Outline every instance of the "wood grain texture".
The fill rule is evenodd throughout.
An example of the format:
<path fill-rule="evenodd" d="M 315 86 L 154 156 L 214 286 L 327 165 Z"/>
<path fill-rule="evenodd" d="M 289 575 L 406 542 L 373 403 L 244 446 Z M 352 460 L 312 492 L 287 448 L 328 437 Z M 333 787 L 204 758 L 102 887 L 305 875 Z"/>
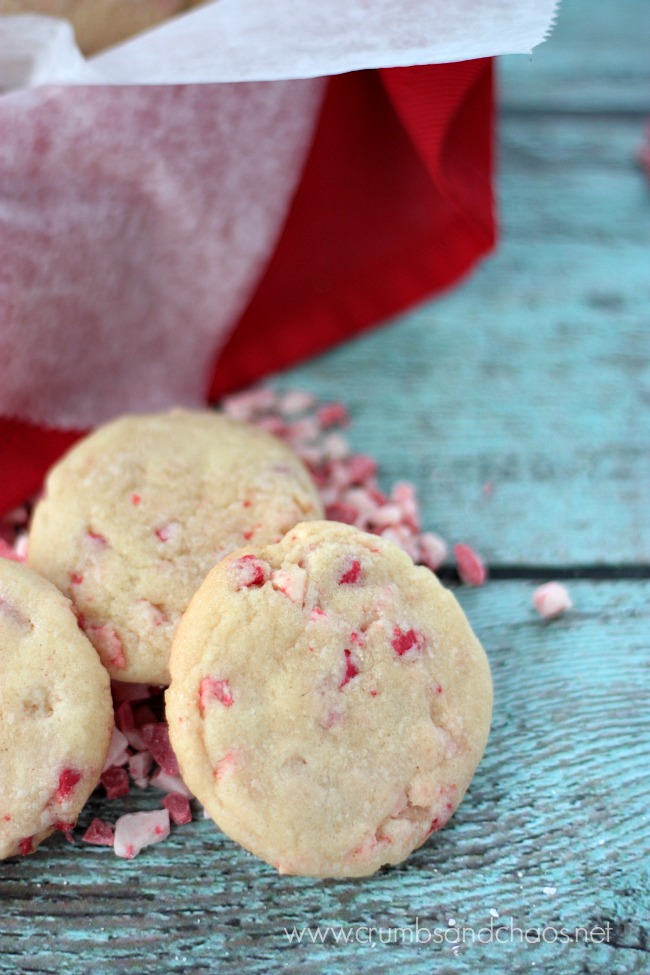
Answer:
<path fill-rule="evenodd" d="M 425 525 L 452 541 L 470 541 L 493 563 L 574 564 L 647 562 L 650 554 L 650 521 L 647 516 L 647 486 L 650 474 L 648 396 L 650 389 L 650 332 L 640 319 L 632 325 L 612 324 L 610 312 L 575 312 L 555 299 L 539 301 L 539 294 L 527 293 L 523 276 L 514 275 L 503 298 L 487 304 L 477 301 L 478 280 L 440 304 L 420 310 L 399 326 L 368 337 L 303 368 L 286 382 L 290 386 L 305 384 L 325 398 L 340 395 L 353 407 L 352 443 L 379 458 L 385 487 L 404 477 L 419 486 Z M 571 251 L 568 290 L 582 283 Z"/>
<path fill-rule="evenodd" d="M 600 111 L 600 88 L 593 88 L 594 72 L 585 74 L 578 99 L 569 113 L 555 109 L 544 115 L 507 108 L 520 91 L 545 103 L 539 76 L 554 78 L 559 58 L 569 73 L 591 52 L 592 32 L 600 31 L 594 59 L 607 38 L 604 10 L 577 0 L 565 0 L 556 37 L 536 52 L 532 64 L 521 58 L 504 59 L 502 88 L 505 105 L 500 129 L 502 241 L 496 255 L 469 280 L 446 297 L 428 303 L 382 329 L 282 376 L 286 386 L 306 386 L 325 398 L 339 396 L 353 407 L 353 443 L 380 458 L 386 485 L 406 477 L 420 487 L 425 523 L 452 541 L 470 540 L 495 564 L 572 565 L 649 563 L 650 559 L 650 520 L 646 509 L 650 474 L 650 260 L 650 189 L 636 161 L 646 118 L 626 113 L 617 78 L 613 78 L 608 104 L 618 111 Z M 650 6 L 631 0 L 609 9 L 613 48 L 626 53 L 625 69 L 650 87 L 650 59 L 641 56 L 635 23 Z M 610 77 L 606 63 L 598 62 L 604 84 Z M 482 489 L 487 482 L 495 488 L 488 498 Z M 567 100 L 577 88 L 567 83 Z"/>
<path fill-rule="evenodd" d="M 0 972 L 96 973 L 121 972 L 265 973 L 275 971 L 331 974 L 360 970 L 390 972 L 397 961 L 405 975 L 508 970 L 518 975 L 536 966 L 545 973 L 627 973 L 649 971 L 650 873 L 650 819 L 647 800 L 647 771 L 650 766 L 650 668 L 650 583 L 573 583 L 575 609 L 563 619 L 547 624 L 532 611 L 530 583 L 494 583 L 480 590 L 460 589 L 461 600 L 489 654 L 495 686 L 495 717 L 486 756 L 454 821 L 401 866 L 360 881 L 325 881 L 282 877 L 238 848 L 203 819 L 174 832 L 172 839 L 130 862 L 117 859 L 110 850 L 72 847 L 57 837 L 30 857 L 1 865 Z M 290 945 L 283 929 L 341 925 L 355 937 L 368 938 L 364 925 L 382 929 L 384 939 L 407 937 L 388 930 L 415 924 L 447 932 L 451 917 L 458 927 L 484 928 L 492 922 L 504 941 L 510 928 L 569 928 L 610 924 L 610 944 L 521 944 L 516 933 L 512 942 L 483 944 L 386 944 L 337 944 L 327 934 L 325 944 Z M 83 820 L 95 813 L 111 814 L 117 806 L 94 799 Z"/>
<path fill-rule="evenodd" d="M 648 38 L 650 34 L 650 5 L 644 0 L 619 0 L 615 3 L 589 3 L 584 0 L 562 0 L 550 42 L 535 49 L 529 63 L 525 56 L 503 58 L 504 79 L 508 82 L 503 92 L 503 104 L 506 109 L 533 112 L 635 112 L 644 114 L 648 113 Z"/>

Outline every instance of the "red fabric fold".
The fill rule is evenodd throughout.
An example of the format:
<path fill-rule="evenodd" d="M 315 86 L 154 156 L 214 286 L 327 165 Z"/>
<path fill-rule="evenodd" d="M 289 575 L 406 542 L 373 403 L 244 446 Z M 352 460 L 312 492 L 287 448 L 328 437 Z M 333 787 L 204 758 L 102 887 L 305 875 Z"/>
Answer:
<path fill-rule="evenodd" d="M 357 72 L 331 78 L 314 142 L 280 239 L 254 296 L 218 360 L 208 398 L 214 399 L 357 334 L 458 281 L 495 243 L 495 225 L 493 201 L 493 72 L 490 58 L 451 64 Z M 15 420 L 0 419 L 0 512 L 5 512 L 39 489 L 47 468 L 80 436 L 79 432 L 52 431 Z"/>
<path fill-rule="evenodd" d="M 82 434 L 78 431 L 61 431 L 48 429 L 17 420 L 0 418 L 0 514 L 4 514 L 33 495 L 41 489 L 45 472 Z"/>
<path fill-rule="evenodd" d="M 218 361 L 210 394 L 213 398 L 324 349 L 378 323 L 455 282 L 492 248 L 495 238 L 493 195 L 493 75 L 491 58 L 451 64 L 357 72 L 331 78 L 316 137 L 278 245 L 258 289 Z"/>

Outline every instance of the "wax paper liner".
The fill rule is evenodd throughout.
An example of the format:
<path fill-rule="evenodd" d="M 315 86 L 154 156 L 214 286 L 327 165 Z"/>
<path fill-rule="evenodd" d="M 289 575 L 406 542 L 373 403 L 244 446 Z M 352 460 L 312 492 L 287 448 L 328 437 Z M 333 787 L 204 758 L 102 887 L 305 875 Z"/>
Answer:
<path fill-rule="evenodd" d="M 0 146 L 0 357 L 4 371 L 0 394 L 0 462 L 6 474 L 0 504 L 11 504 L 52 456 L 43 426 L 77 431 L 129 410 L 157 409 L 176 403 L 192 406 L 337 342 L 459 279 L 495 242 L 492 184 L 492 68 L 487 55 L 532 48 L 549 29 L 554 3 L 457 3 L 354 3 L 329 5 L 326 25 L 308 2 L 278 3 L 272 14 L 260 5 L 219 0 L 86 61 L 76 49 L 66 24 L 41 17 L 0 18 Z M 31 443 L 43 460 L 24 461 Z"/>

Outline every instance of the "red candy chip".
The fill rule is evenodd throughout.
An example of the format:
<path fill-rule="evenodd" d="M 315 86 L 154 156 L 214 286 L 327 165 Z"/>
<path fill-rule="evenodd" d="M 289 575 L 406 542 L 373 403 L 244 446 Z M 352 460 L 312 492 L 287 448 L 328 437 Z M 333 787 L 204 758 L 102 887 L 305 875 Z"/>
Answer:
<path fill-rule="evenodd" d="M 166 722 L 156 722 L 158 723 L 142 725 L 141 731 L 146 747 L 162 770 L 171 775 L 179 775 L 180 771 L 176 757 L 170 744 L 168 726 Z"/>
<path fill-rule="evenodd" d="M 342 502 L 334 502 L 326 506 L 326 515 L 329 520 L 336 521 L 351 525 L 355 524 L 359 516 L 359 509 L 350 503 Z"/>
<path fill-rule="evenodd" d="M 112 767 L 102 773 L 100 780 L 106 791 L 106 795 L 108 799 L 113 799 L 122 797 L 127 795 L 129 791 L 129 777 L 127 772 L 124 768 Z"/>
<path fill-rule="evenodd" d="M 351 680 L 359 674 L 359 669 L 353 659 L 351 651 L 345 648 L 344 652 L 345 656 L 346 668 L 343 679 L 338 688 L 341 689 Z"/>
<path fill-rule="evenodd" d="M 234 699 L 230 689 L 229 681 L 226 679 L 218 679 L 209 675 L 202 679 L 200 686 L 200 703 L 201 711 L 205 710 L 212 701 L 218 701 L 225 707 L 229 707 L 233 705 Z"/>
<path fill-rule="evenodd" d="M 19 841 L 18 846 L 19 851 L 20 855 L 25 856 L 33 852 L 33 837 L 29 836 L 24 838 Z"/>
<path fill-rule="evenodd" d="M 393 637 L 391 644 L 396 653 L 400 656 L 402 656 L 413 650 L 419 653 L 423 650 L 423 637 L 413 629 L 402 631 L 399 627 L 395 627 L 393 633 Z"/>
<path fill-rule="evenodd" d="M 147 684 L 137 683 L 126 683 L 121 681 L 111 680 L 111 689 L 113 698 L 116 703 L 124 701 L 144 701 L 150 699 L 154 688 Z"/>
<path fill-rule="evenodd" d="M 317 412 L 317 420 L 322 429 L 337 425 L 347 425 L 349 422 L 349 416 L 347 410 L 343 404 L 337 403 L 329 403 L 319 408 Z"/>
<path fill-rule="evenodd" d="M 112 847 L 114 841 L 113 828 L 107 823 L 96 816 L 91 822 L 82 837 L 83 840 L 89 844 Z"/>
<path fill-rule="evenodd" d="M 360 580 L 362 572 L 361 563 L 357 558 L 351 560 L 349 567 L 345 570 L 339 578 L 339 585 L 346 584 L 355 584 Z"/>
<path fill-rule="evenodd" d="M 82 778 L 82 774 L 77 770 L 71 768 L 67 768 L 60 773 L 58 787 L 55 796 L 56 802 L 63 802 L 69 797 L 75 787 Z"/>
<path fill-rule="evenodd" d="M 146 704 L 138 705 L 134 710 L 134 722 L 136 728 L 141 728 L 146 725 L 151 724 L 157 724 L 159 720 L 153 709 Z"/>
<path fill-rule="evenodd" d="M 247 554 L 232 562 L 229 567 L 230 574 L 234 579 L 236 589 L 254 588 L 263 586 L 269 577 L 269 567 L 251 554 Z"/>
<path fill-rule="evenodd" d="M 347 470 L 350 483 L 362 484 L 375 476 L 377 472 L 377 463 L 372 457 L 362 454 L 356 454 L 347 459 Z"/>
<path fill-rule="evenodd" d="M 172 792 L 167 795 L 163 800 L 163 805 L 169 812 L 170 818 L 173 823 L 177 825 L 182 825 L 192 821 L 192 816 L 190 804 L 188 798 L 180 793 Z"/>
<path fill-rule="evenodd" d="M 454 552 L 458 573 L 462 581 L 468 585 L 479 586 L 483 585 L 487 577 L 487 569 L 482 559 L 478 553 L 467 544 L 462 543 L 454 545 Z"/>
<path fill-rule="evenodd" d="M 133 730 L 135 726 L 132 704 L 128 699 L 120 703 L 115 709 L 115 723 L 119 730 L 123 732 Z"/>

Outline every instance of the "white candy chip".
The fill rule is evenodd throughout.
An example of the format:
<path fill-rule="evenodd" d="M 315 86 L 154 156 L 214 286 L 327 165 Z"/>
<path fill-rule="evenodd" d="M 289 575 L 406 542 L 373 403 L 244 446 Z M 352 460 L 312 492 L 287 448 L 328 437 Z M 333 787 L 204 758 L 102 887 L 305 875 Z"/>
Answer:
<path fill-rule="evenodd" d="M 170 834 L 170 821 L 168 809 L 164 808 L 148 812 L 139 812 L 122 816 L 118 818 L 115 825 L 114 844 L 114 851 L 118 856 L 129 859 L 134 858 L 144 847 L 163 840 Z"/>
<path fill-rule="evenodd" d="M 128 741 L 127 736 L 114 725 L 110 746 L 102 772 L 114 766 L 121 766 L 126 764 L 129 760 Z"/>
<path fill-rule="evenodd" d="M 573 604 L 568 592 L 566 588 L 561 584 L 557 582 L 550 582 L 536 588 L 532 597 L 533 606 L 540 616 L 544 618 L 554 618 L 561 615 L 567 610 L 572 608 Z"/>

